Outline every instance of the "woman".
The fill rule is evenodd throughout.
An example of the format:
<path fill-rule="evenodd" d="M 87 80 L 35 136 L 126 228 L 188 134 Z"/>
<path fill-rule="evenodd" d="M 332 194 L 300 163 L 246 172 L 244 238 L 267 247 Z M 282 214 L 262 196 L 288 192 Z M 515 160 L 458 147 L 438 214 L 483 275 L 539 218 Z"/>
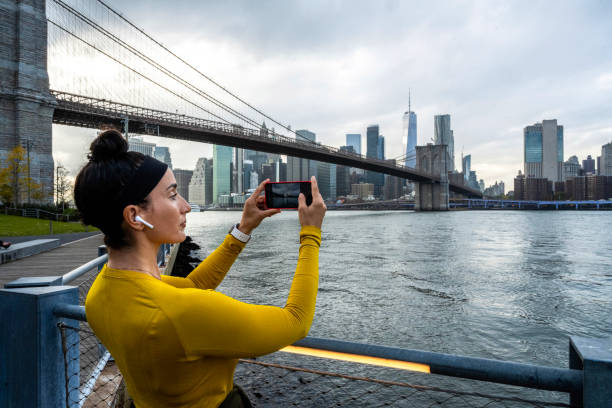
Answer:
<path fill-rule="evenodd" d="M 248 241 L 252 232 L 263 219 L 279 212 L 275 209 L 264 209 L 262 193 L 266 179 L 245 203 L 240 223 L 232 227 L 221 245 L 185 278 L 161 275 L 156 262 L 157 250 L 162 243 L 178 243 L 185 239 L 186 216 L 191 207 L 176 191 L 177 185 L 172 172 L 165 164 L 136 152 L 127 152 L 128 144 L 118 131 L 104 131 L 92 143 L 88 162 L 78 175 L 75 185 L 75 201 L 85 223 L 96 226 L 104 233 L 109 259 L 93 284 L 86 299 L 86 314 L 93 331 L 115 359 L 137 408 L 154 407 L 192 407 L 249 406 L 248 400 L 233 387 L 233 374 L 238 359 L 271 353 L 306 336 L 313 319 L 318 281 L 318 254 L 321 238 L 320 230 L 326 209 L 314 178 L 312 178 L 313 202 L 308 207 L 302 194 L 299 199 L 298 217 L 301 224 L 299 257 L 287 304 L 284 308 L 245 304 L 214 291 Z"/>

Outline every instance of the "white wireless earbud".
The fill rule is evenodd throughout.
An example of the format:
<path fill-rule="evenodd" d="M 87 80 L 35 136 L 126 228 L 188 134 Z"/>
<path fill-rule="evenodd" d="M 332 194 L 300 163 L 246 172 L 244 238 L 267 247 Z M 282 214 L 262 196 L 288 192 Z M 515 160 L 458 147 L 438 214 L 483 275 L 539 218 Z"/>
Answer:
<path fill-rule="evenodd" d="M 146 221 L 141 217 L 138 214 L 135 218 L 135 221 L 139 222 L 143 224 L 151 229 L 154 229 L 154 226 Z"/>

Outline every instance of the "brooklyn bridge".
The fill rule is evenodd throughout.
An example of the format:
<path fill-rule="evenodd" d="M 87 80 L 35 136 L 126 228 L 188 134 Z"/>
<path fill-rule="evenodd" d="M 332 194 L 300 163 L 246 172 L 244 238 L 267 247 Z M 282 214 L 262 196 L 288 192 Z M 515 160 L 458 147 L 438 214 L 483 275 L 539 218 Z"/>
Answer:
<path fill-rule="evenodd" d="M 449 191 L 468 197 L 482 197 L 481 192 L 449 178 L 446 145 L 417 147 L 416 169 L 338 149 L 304 139 L 283 122 L 246 101 L 235 92 L 229 90 L 185 60 L 101 0 L 93 1 L 32 0 L 1 2 L 0 29 L 9 36 L 0 43 L 0 112 L 0 158 L 4 159 L 12 148 L 18 145 L 29 147 L 31 176 L 43 185 L 49 197 L 53 194 L 52 123 L 97 129 L 104 125 L 113 125 L 130 134 L 151 134 L 162 137 L 229 146 L 338 164 L 399 177 L 414 182 L 416 187 L 415 210 L 444 210 L 449 208 Z M 270 129 L 260 126 L 266 121 L 275 127 Z"/>

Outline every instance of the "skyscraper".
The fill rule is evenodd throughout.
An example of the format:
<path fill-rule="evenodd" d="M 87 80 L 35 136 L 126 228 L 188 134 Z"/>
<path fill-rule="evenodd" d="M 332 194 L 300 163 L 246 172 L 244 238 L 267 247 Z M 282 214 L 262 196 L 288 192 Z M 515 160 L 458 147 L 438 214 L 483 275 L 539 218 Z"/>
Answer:
<path fill-rule="evenodd" d="M 243 175 L 244 191 L 247 191 L 252 188 L 256 188 L 258 186 L 251 187 L 250 181 L 251 177 L 251 173 L 253 172 L 253 161 L 251 160 L 244 160 L 243 165 Z"/>
<path fill-rule="evenodd" d="M 454 154 L 454 135 L 451 129 L 451 119 L 449 114 L 442 115 L 434 115 L 434 143 L 437 145 L 447 145 L 447 161 L 449 162 L 448 171 L 455 171 Z"/>
<path fill-rule="evenodd" d="M 466 185 L 469 183 L 469 179 L 471 170 L 471 155 L 467 155 L 462 157 L 462 172 L 464 177 L 464 181 Z"/>
<path fill-rule="evenodd" d="M 235 148 L 234 151 L 232 171 L 232 192 L 235 193 L 241 194 L 245 191 L 244 186 L 244 173 L 243 169 L 244 157 L 244 150 L 239 148 Z"/>
<path fill-rule="evenodd" d="M 168 147 L 162 146 L 155 146 L 154 149 L 154 158 L 167 164 L 170 169 L 172 169 L 172 162 L 170 152 Z"/>
<path fill-rule="evenodd" d="M 602 146 L 602 151 L 600 161 L 600 175 L 605 176 L 612 176 L 612 142 L 609 143 Z"/>
<path fill-rule="evenodd" d="M 370 125 L 367 129 L 367 145 L 366 158 L 382 159 L 381 155 L 384 148 L 384 142 L 379 133 L 379 125 Z M 385 174 L 371 171 L 366 171 L 366 181 L 374 185 L 374 195 L 378 197 L 382 196 L 382 191 L 384 184 L 384 175 Z"/>
<path fill-rule="evenodd" d="M 317 176 L 317 162 L 311 160 L 300 158 L 293 158 L 290 163 L 288 155 L 287 166 L 287 181 L 302 181 L 309 180 L 312 175 Z M 296 130 L 296 140 L 304 142 L 316 142 L 316 134 L 306 129 Z"/>
<path fill-rule="evenodd" d="M 411 110 L 410 91 L 409 93 L 409 109 L 403 114 L 403 123 L 402 138 L 405 157 L 404 164 L 405 166 L 415 168 L 416 166 L 416 152 L 415 148 L 417 144 L 417 115 Z"/>
<path fill-rule="evenodd" d="M 231 192 L 232 168 L 232 147 L 217 145 L 213 145 L 213 203 L 217 204 L 220 195 L 229 195 Z"/>
<path fill-rule="evenodd" d="M 595 173 L 595 161 L 596 160 L 592 159 L 591 155 L 587 155 L 587 159 L 583 160 L 582 165 L 584 173 L 587 174 L 589 173 L 594 175 Z"/>
<path fill-rule="evenodd" d="M 213 200 L 213 159 L 199 158 L 189 184 L 189 202 L 202 206 L 212 204 Z"/>
<path fill-rule="evenodd" d="M 337 176 L 336 168 L 336 164 L 334 164 L 323 162 L 317 162 L 317 181 L 319 188 L 321 194 L 324 200 L 335 200 L 337 192 L 336 190 L 337 182 L 336 178 Z"/>
<path fill-rule="evenodd" d="M 173 170 L 177 184 L 177 191 L 185 200 L 189 202 L 189 188 L 190 182 L 194 171 L 189 170 L 177 169 Z"/>
<path fill-rule="evenodd" d="M 563 153 L 563 126 L 557 125 L 557 119 L 552 120 L 546 120 L 524 128 L 524 173 L 526 177 L 545 178 L 553 182 L 562 181 Z"/>
<path fill-rule="evenodd" d="M 296 130 L 296 134 L 299 135 L 295 138 L 300 141 L 310 141 L 315 142 L 316 140 L 316 135 L 315 133 L 305 129 L 300 129 L 302 130 Z"/>
<path fill-rule="evenodd" d="M 306 165 L 309 169 L 306 175 L 302 174 L 303 180 L 309 180 L 311 176 L 317 177 L 318 163 L 312 160 L 303 159 L 306 163 Z M 299 135 L 298 140 L 304 141 L 308 141 L 316 143 L 316 134 L 306 129 L 296 130 L 296 134 Z"/>
<path fill-rule="evenodd" d="M 358 154 L 361 154 L 361 134 L 346 134 L 346 146 L 351 146 L 353 147 L 353 151 Z"/>
<path fill-rule="evenodd" d="M 371 125 L 367 127 L 366 142 L 366 158 L 378 158 L 379 146 L 379 125 Z"/>
<path fill-rule="evenodd" d="M 349 195 L 351 191 L 351 168 L 346 166 L 340 165 L 336 165 L 336 197 Z M 350 152 L 354 152 L 354 148 L 351 144 L 346 146 L 341 146 L 340 151 Z"/>
<path fill-rule="evenodd" d="M 287 156 L 287 168 L 286 173 L 287 181 L 305 181 L 309 180 L 309 160 L 295 157 L 291 156 Z"/>
<path fill-rule="evenodd" d="M 562 172 L 562 181 L 566 181 L 570 178 L 578 177 L 580 170 L 580 166 L 577 156 L 571 156 L 567 161 L 563 163 Z"/>
<path fill-rule="evenodd" d="M 156 146 L 155 143 L 146 142 L 142 139 L 137 137 L 130 137 L 128 140 L 128 150 L 137 152 L 153 157 L 153 153 Z"/>
<path fill-rule="evenodd" d="M 385 141 L 384 136 L 380 135 L 378 141 L 378 151 L 377 158 L 383 160 L 385 159 Z"/>

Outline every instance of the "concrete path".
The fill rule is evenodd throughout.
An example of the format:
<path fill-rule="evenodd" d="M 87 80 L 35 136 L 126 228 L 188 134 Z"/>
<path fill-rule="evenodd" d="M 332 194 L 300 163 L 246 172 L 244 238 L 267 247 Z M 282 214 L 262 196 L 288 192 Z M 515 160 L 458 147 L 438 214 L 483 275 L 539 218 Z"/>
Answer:
<path fill-rule="evenodd" d="M 96 231 L 71 233 L 39 235 L 33 236 L 0 236 L 0 241 L 8 241 L 14 244 L 17 243 L 39 239 L 60 239 L 60 245 L 80 239 L 91 236 L 100 234 L 100 231 Z"/>
<path fill-rule="evenodd" d="M 72 241 L 52 250 L 15 261 L 6 264 L 0 265 L 0 287 L 4 287 L 5 283 L 12 281 L 21 277 L 51 276 L 62 275 L 79 266 L 97 257 L 97 247 L 103 244 L 103 236 L 100 232 L 93 236 L 92 233 L 87 233 L 89 236 Z M 79 284 L 76 281 L 71 284 Z"/>

